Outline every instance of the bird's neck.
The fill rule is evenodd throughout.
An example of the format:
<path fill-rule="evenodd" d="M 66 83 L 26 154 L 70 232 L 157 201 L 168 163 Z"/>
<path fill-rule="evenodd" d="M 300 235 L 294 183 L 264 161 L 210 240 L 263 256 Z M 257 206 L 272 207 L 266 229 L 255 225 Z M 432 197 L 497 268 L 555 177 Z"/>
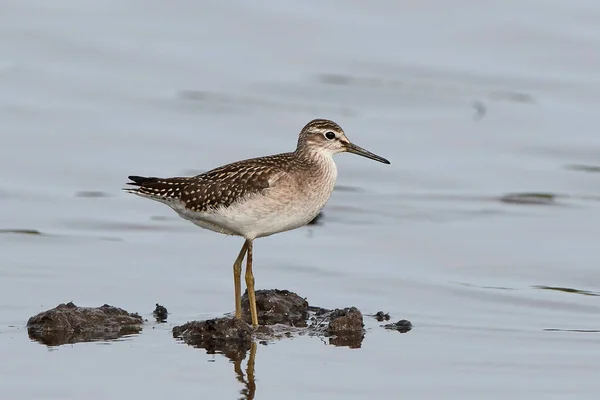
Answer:
<path fill-rule="evenodd" d="M 307 175 L 313 175 L 317 177 L 325 178 L 325 180 L 330 181 L 334 184 L 337 177 L 337 168 L 331 153 L 315 150 L 317 149 L 307 149 L 305 148 L 296 150 L 296 156 L 298 161 L 303 165 Z"/>

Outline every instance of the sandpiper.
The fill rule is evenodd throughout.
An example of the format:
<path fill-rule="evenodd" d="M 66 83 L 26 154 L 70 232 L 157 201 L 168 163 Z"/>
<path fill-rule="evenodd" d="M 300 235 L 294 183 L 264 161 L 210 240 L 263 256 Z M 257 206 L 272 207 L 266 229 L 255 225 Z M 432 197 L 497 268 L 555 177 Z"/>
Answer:
<path fill-rule="evenodd" d="M 126 188 L 128 192 L 166 204 L 181 217 L 203 228 L 223 234 L 243 237 L 245 241 L 233 265 L 235 300 L 235 317 L 241 319 L 241 266 L 246 255 L 245 279 L 248 292 L 252 326 L 258 325 L 252 266 L 253 252 L 253 243 L 255 239 L 298 228 L 307 224 L 314 219 L 329 199 L 337 179 L 337 168 L 332 156 L 338 153 L 349 152 L 387 164 L 389 161 L 350 142 L 341 127 L 331 120 L 315 119 L 306 124 L 299 134 L 296 150 L 292 152 L 238 161 L 192 177 L 175 177 L 167 178 L 130 176 L 127 184 L 139 187 L 134 189 Z"/>

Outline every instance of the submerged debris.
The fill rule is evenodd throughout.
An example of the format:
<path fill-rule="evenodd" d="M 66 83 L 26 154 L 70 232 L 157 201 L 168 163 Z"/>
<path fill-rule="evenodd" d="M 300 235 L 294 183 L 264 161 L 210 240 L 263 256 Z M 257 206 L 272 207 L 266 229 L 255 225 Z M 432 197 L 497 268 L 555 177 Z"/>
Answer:
<path fill-rule="evenodd" d="M 32 229 L 0 229 L 0 233 L 15 234 L 32 235 L 36 235 L 41 236 L 42 234 L 40 231 Z"/>
<path fill-rule="evenodd" d="M 503 196 L 499 199 L 501 202 L 510 204 L 531 205 L 557 205 L 556 199 L 557 195 L 550 193 L 534 193 L 510 193 Z"/>
<path fill-rule="evenodd" d="M 143 319 L 136 313 L 129 313 L 125 310 L 105 304 L 100 307 L 79 307 L 70 302 L 66 304 L 61 304 L 54 308 L 38 314 L 29 319 L 27 325 L 29 337 L 46 345 L 55 346 L 64 344 L 100 340 L 112 340 L 124 335 L 139 333 L 142 329 Z"/>
<path fill-rule="evenodd" d="M 487 109 L 486 104 L 479 100 L 475 100 L 472 104 L 475 111 L 474 120 L 478 121 L 482 119 L 486 114 L 487 113 Z"/>
<path fill-rule="evenodd" d="M 600 296 L 600 292 L 595 292 L 591 291 L 565 287 L 550 286 L 542 285 L 536 285 L 531 287 L 533 287 L 533 288 L 546 290 L 550 290 L 559 291 L 567 293 L 579 294 L 589 296 Z"/>
<path fill-rule="evenodd" d="M 570 164 L 565 167 L 568 169 L 580 171 L 592 173 L 600 173 L 600 166 L 594 165 Z"/>
<path fill-rule="evenodd" d="M 153 310 L 153 314 L 156 320 L 161 323 L 166 322 L 168 316 L 168 312 L 166 308 L 160 304 L 156 303 L 156 307 L 154 311 Z"/>
<path fill-rule="evenodd" d="M 390 320 L 390 314 L 382 311 L 378 311 L 378 312 L 372 315 L 371 316 L 375 318 L 378 322 L 386 321 Z"/>
<path fill-rule="evenodd" d="M 412 328 L 412 325 L 410 321 L 406 320 L 397 321 L 399 322 L 384 325 L 383 327 L 386 329 L 391 330 L 395 330 L 401 333 L 405 333 L 409 332 Z"/>

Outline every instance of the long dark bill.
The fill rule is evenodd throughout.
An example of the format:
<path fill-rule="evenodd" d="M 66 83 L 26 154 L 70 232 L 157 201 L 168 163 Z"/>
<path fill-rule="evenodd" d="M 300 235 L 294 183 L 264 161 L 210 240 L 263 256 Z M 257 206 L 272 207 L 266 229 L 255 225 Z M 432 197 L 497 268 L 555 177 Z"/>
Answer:
<path fill-rule="evenodd" d="M 390 164 L 390 162 L 386 159 L 368 151 L 365 149 L 352 143 L 348 143 L 346 146 L 347 151 L 351 153 L 365 157 L 385 164 Z"/>

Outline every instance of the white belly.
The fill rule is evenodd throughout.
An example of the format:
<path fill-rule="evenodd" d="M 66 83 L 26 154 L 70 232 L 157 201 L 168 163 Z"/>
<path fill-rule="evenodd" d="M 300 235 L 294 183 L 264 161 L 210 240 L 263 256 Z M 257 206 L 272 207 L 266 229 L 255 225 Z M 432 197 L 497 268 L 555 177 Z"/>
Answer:
<path fill-rule="evenodd" d="M 221 209 L 211 213 L 205 213 L 196 216 L 199 220 L 193 222 L 208 229 L 241 236 L 251 239 L 268 236 L 280 232 L 291 230 L 305 225 L 315 218 L 329 198 L 305 198 L 301 196 L 288 201 L 282 201 L 278 196 L 273 196 L 269 193 L 256 195 L 243 202 L 237 203 L 227 208 Z"/>

